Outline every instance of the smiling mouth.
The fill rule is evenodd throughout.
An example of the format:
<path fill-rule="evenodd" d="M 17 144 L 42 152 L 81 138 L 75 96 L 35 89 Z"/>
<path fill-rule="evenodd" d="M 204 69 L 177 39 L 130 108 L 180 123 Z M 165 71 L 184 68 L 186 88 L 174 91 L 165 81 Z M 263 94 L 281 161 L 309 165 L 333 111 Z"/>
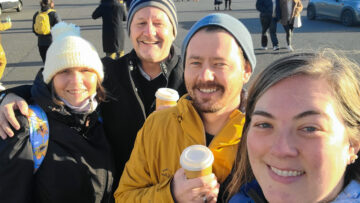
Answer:
<path fill-rule="evenodd" d="M 141 43 L 148 45 L 152 45 L 159 44 L 159 42 L 157 41 L 141 41 Z"/>
<path fill-rule="evenodd" d="M 71 94 L 80 94 L 86 92 L 83 90 L 70 90 L 66 91 L 69 92 Z"/>
<path fill-rule="evenodd" d="M 206 89 L 204 88 L 199 88 L 198 90 L 203 93 L 212 93 L 218 90 L 217 89 L 217 88 Z"/>
<path fill-rule="evenodd" d="M 300 176 L 306 173 L 305 172 L 305 171 L 289 170 L 281 170 L 272 166 L 270 166 L 270 169 L 276 174 L 280 176 L 287 177 L 291 177 Z"/>

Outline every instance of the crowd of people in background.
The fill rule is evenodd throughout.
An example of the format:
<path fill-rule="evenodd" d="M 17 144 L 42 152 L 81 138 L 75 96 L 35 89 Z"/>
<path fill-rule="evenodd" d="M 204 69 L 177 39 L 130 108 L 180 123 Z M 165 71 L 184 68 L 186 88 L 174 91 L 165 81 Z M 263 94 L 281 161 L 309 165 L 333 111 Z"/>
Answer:
<path fill-rule="evenodd" d="M 297 52 L 273 62 L 258 74 L 247 90 L 244 86 L 249 80 L 256 67 L 256 58 L 250 32 L 242 22 L 228 14 L 214 13 L 201 18 L 190 28 L 181 46 L 181 53 L 176 53 L 174 44 L 178 31 L 178 21 L 176 8 L 173 0 L 136 0 L 124 2 L 116 0 L 102 0 L 92 14 L 93 20 L 102 17 L 103 22 L 102 33 L 104 58 L 100 58 L 93 45 L 80 36 L 80 27 L 61 20 L 54 8 L 54 0 L 40 0 L 40 11 L 33 16 L 33 31 L 38 37 L 39 50 L 44 66 L 39 71 L 32 85 L 23 85 L 0 92 L 0 191 L 0 200 L 6 202 L 137 202 L 228 202 L 232 203 L 253 202 L 360 202 L 360 162 L 358 158 L 360 149 L 360 66 L 329 49 L 312 53 Z M 267 30 L 269 30 L 274 52 L 279 50 L 276 28 L 278 21 L 282 24 L 285 31 L 288 52 L 294 51 L 291 41 L 296 17 L 300 15 L 303 8 L 300 0 L 257 0 L 255 6 L 260 13 L 262 50 L 266 50 L 268 45 Z M 204 145 L 210 150 L 214 158 L 210 173 L 190 179 L 179 160 L 184 149 L 192 145 Z M 181 97 L 175 106 L 156 110 L 156 91 L 161 88 L 170 88 L 177 91 Z M 122 21 L 126 21 L 126 30 L 133 48 L 129 53 L 124 53 L 124 42 L 125 32 L 122 28 Z M 1 73 L 6 64 L 5 54 L 0 53 Z M 231 10 L 231 0 L 225 0 L 225 9 Z M 11 20 L 0 25 L 7 29 L 11 27 Z M 215 0 L 215 11 L 223 1 Z"/>

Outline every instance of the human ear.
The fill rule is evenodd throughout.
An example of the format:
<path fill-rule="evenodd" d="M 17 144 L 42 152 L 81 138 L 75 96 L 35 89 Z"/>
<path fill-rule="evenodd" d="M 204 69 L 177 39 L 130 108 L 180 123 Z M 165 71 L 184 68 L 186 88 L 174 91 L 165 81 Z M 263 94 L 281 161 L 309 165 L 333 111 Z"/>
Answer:
<path fill-rule="evenodd" d="M 250 64 L 247 60 L 245 63 L 244 70 L 243 80 L 244 84 L 248 82 L 250 78 L 252 73 L 252 69 Z"/>
<path fill-rule="evenodd" d="M 360 147 L 358 143 L 356 146 L 349 146 L 349 155 L 347 163 L 349 165 L 355 163 L 355 162 L 358 157 L 357 152 L 358 154 Z"/>

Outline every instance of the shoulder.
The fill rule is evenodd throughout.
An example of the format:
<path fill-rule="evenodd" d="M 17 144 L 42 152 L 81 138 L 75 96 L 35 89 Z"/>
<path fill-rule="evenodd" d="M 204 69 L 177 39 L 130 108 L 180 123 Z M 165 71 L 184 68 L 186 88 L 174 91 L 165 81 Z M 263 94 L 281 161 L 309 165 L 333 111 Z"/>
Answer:
<path fill-rule="evenodd" d="M 238 193 L 237 193 L 232 197 L 231 198 L 229 201 L 229 203 L 250 203 L 252 202 L 251 198 L 240 192 Z"/>
<path fill-rule="evenodd" d="M 352 180 L 345 188 L 337 197 L 334 201 L 334 203 L 351 202 L 360 202 L 360 182 L 356 181 L 357 180 Z"/>
<path fill-rule="evenodd" d="M 118 59 L 114 60 L 109 57 L 105 57 L 101 59 L 104 67 L 104 71 L 106 75 L 110 75 L 117 72 L 126 72 L 127 70 L 129 57 L 128 54 Z"/>
<path fill-rule="evenodd" d="M 163 136 L 167 136 L 170 132 L 169 131 L 173 133 L 177 132 L 176 128 L 180 127 L 179 125 L 178 118 L 177 120 L 179 113 L 178 109 L 175 105 L 175 107 L 172 107 L 151 113 L 146 120 L 143 126 L 143 133 L 146 138 L 147 139 L 154 140 L 154 135 L 158 139 L 162 139 Z"/>

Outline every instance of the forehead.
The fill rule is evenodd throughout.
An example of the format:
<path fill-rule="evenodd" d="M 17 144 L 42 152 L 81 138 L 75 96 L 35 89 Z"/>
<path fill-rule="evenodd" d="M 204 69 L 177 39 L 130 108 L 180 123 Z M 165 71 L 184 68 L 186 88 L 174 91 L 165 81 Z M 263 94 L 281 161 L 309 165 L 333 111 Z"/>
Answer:
<path fill-rule="evenodd" d="M 152 6 L 149 6 L 142 8 L 137 11 L 134 15 L 133 20 L 140 19 L 152 19 L 165 20 L 170 21 L 167 15 L 162 9 Z"/>
<path fill-rule="evenodd" d="M 235 39 L 231 34 L 226 31 L 221 29 L 208 31 L 204 29 L 202 29 L 195 34 L 190 40 L 187 47 L 186 52 L 186 58 L 190 57 L 195 54 L 196 55 L 210 55 L 214 57 L 227 56 L 235 54 L 243 54 L 240 47 Z"/>
<path fill-rule="evenodd" d="M 295 115 L 305 111 L 314 110 L 321 112 L 325 112 L 329 110 L 329 108 L 336 109 L 335 102 L 335 98 L 332 93 L 331 88 L 328 82 L 323 78 L 316 77 L 310 76 L 299 75 L 297 76 L 293 76 L 282 80 L 277 83 L 264 92 L 264 94 L 260 97 L 255 106 L 255 110 L 265 110 L 271 113 L 276 114 L 278 111 L 281 115 L 284 111 L 289 115 Z"/>

